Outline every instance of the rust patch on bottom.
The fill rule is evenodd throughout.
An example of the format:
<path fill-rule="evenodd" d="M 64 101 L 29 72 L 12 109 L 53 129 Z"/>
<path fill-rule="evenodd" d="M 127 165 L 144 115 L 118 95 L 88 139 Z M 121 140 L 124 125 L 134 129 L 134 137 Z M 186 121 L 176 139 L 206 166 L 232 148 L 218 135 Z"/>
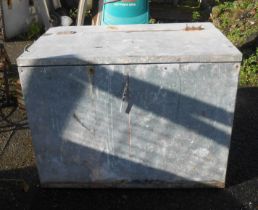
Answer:
<path fill-rule="evenodd" d="M 59 183 L 55 182 L 51 182 L 41 183 L 41 186 L 47 188 L 144 188 L 148 189 L 157 188 L 189 188 L 223 188 L 225 187 L 225 183 L 220 181 L 211 181 L 203 182 L 187 181 L 167 182 L 152 180 L 137 181 L 139 180 L 131 181 L 123 180 L 119 180 L 117 181 L 105 182 L 101 181 L 97 182 L 80 183 L 68 182 L 61 182 Z"/>

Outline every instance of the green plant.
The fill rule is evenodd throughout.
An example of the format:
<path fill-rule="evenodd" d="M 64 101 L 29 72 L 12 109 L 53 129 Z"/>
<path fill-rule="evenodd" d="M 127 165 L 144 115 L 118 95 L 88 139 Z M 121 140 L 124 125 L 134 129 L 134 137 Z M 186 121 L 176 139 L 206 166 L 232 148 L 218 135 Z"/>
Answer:
<path fill-rule="evenodd" d="M 25 36 L 26 36 L 26 39 L 30 40 L 37 39 L 43 32 L 43 26 L 39 23 L 35 21 L 34 21 L 30 24 Z"/>
<path fill-rule="evenodd" d="M 258 86 L 258 47 L 256 50 L 256 53 L 243 60 L 243 63 L 240 72 L 240 86 Z"/>
<path fill-rule="evenodd" d="M 71 10 L 70 8 L 69 15 L 72 19 L 76 19 L 78 14 L 78 9 L 76 8 L 72 8 Z M 91 17 L 92 13 L 91 15 L 91 10 L 88 10 L 84 11 L 85 18 L 86 17 Z"/>
<path fill-rule="evenodd" d="M 78 13 L 78 9 L 76 8 L 72 8 L 71 10 L 70 8 L 69 15 L 72 19 L 76 19 Z"/>
<path fill-rule="evenodd" d="M 237 47 L 241 47 L 247 43 L 255 39 L 258 32 L 258 0 L 238 0 L 236 1 L 227 1 L 221 4 L 220 1 L 216 1 L 220 4 L 212 9 L 212 18 L 213 22 Z"/>
<path fill-rule="evenodd" d="M 149 24 L 153 24 L 157 23 L 157 20 L 153 18 L 150 18 L 149 20 Z"/>
<path fill-rule="evenodd" d="M 192 14 L 192 19 L 193 21 L 197 21 L 200 20 L 201 16 L 200 12 L 198 11 L 194 11 Z"/>
<path fill-rule="evenodd" d="M 202 1 L 198 0 L 181 0 L 179 4 L 180 4 L 181 7 L 190 8 L 194 9 L 195 8 L 200 8 L 200 2 Z"/>

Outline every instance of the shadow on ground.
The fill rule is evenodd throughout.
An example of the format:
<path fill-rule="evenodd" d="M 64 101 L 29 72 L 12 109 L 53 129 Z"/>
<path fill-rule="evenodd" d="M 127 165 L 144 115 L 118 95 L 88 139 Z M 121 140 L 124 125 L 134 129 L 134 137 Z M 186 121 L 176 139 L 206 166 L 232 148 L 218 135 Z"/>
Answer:
<path fill-rule="evenodd" d="M 156 190 L 152 189 L 148 190 L 132 189 L 110 189 L 106 190 L 96 189 L 46 189 L 40 188 L 36 169 L 34 165 L 34 159 L 31 160 L 31 166 L 19 167 L 23 169 L 11 169 L 5 170 L 2 166 L 0 173 L 0 203 L 1 209 L 11 209 L 15 208 L 22 209 L 95 209 L 189 209 L 235 209 L 258 209 L 258 131 L 257 127 L 258 123 L 258 88 L 240 88 L 238 92 L 236 110 L 229 158 L 226 189 L 162 189 Z M 20 141 L 17 138 L 11 141 Z M 2 155 L 2 161 L 4 160 Z"/>

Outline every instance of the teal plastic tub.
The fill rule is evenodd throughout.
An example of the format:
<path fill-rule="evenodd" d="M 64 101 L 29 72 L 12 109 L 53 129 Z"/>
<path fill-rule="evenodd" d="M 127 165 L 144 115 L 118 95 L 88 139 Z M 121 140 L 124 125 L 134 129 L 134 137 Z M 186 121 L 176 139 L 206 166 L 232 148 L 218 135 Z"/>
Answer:
<path fill-rule="evenodd" d="M 147 24 L 149 21 L 149 1 L 147 0 L 126 0 L 120 1 L 122 0 L 104 0 L 102 18 L 102 25 L 117 25 L 138 24 Z"/>

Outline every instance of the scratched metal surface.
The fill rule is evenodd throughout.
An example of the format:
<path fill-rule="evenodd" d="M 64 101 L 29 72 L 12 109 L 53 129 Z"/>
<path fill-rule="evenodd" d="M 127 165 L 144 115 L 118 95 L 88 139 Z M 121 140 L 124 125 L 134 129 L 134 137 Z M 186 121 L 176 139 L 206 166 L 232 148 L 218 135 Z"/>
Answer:
<path fill-rule="evenodd" d="M 188 63 L 180 64 L 112 65 L 77 66 L 41 67 L 19 67 L 20 76 L 28 113 L 29 122 L 32 133 L 40 179 L 42 184 L 73 186 L 91 183 L 113 184 L 122 185 L 126 183 L 133 186 L 137 184 L 166 183 L 168 187 L 180 182 L 180 186 L 190 186 L 194 183 L 202 183 L 223 186 L 225 178 L 235 103 L 239 69 L 239 63 Z"/>

